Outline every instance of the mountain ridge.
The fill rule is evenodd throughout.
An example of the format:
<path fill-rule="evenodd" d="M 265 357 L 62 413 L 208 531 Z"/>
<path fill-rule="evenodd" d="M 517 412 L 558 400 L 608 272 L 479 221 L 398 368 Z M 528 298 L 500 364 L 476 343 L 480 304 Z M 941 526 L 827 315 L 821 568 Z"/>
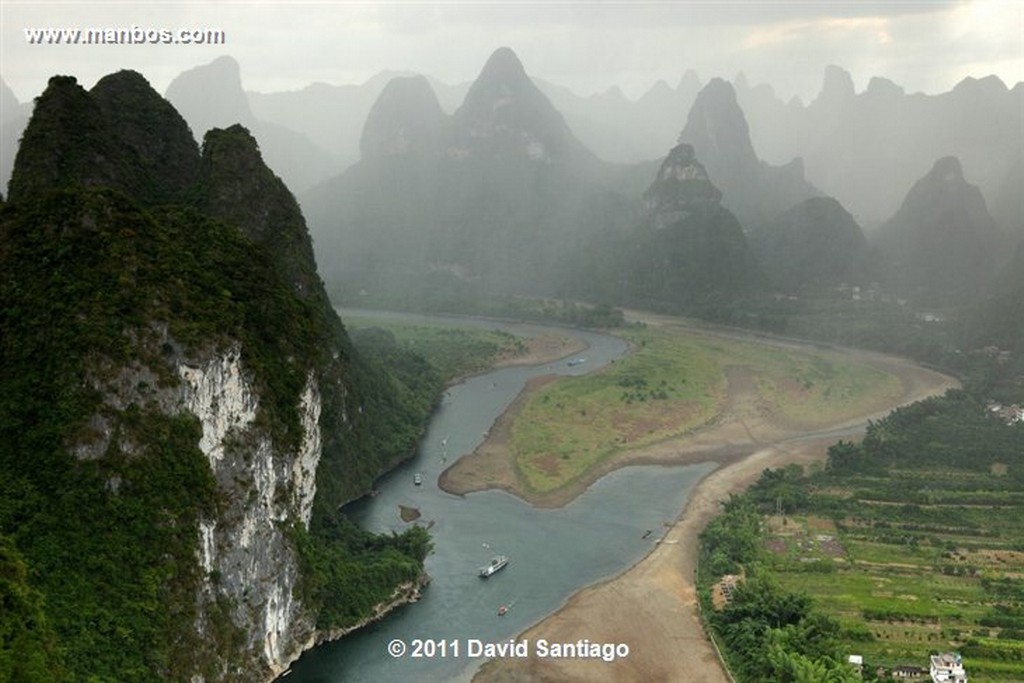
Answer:
<path fill-rule="evenodd" d="M 131 679 L 249 682 L 274 678 L 322 633 L 349 625 L 393 598 L 394 584 L 418 583 L 429 541 L 421 530 L 386 539 L 365 565 L 357 557 L 372 536 L 336 517 L 338 506 L 368 491 L 374 478 L 411 453 L 434 399 L 403 384 L 413 378 L 428 391 L 440 381 L 406 377 L 360 359 L 322 289 L 302 215 L 286 186 L 263 163 L 254 139 L 242 126 L 207 132 L 201 153 L 182 117 L 135 72 L 118 72 L 87 91 L 71 76 L 55 76 L 36 104 L 11 178 L 12 196 L 0 207 L 0 395 L 0 481 L 0 566 L 26 566 L 24 589 L 37 596 L 47 630 L 36 640 L 23 620 L 14 639 L 28 644 L 33 681 L 85 680 L 94 675 Z M 350 586 L 333 578 L 339 565 L 358 580 Z"/>

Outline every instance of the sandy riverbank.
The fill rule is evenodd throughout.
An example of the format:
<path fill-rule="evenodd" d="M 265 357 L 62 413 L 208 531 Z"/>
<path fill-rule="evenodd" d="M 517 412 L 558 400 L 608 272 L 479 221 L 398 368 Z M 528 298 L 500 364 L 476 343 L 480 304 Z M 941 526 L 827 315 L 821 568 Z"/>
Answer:
<path fill-rule="evenodd" d="M 523 349 L 510 349 L 508 353 L 499 357 L 493 367 L 500 367 L 518 365 L 538 365 L 546 363 L 552 363 L 577 354 L 583 351 L 588 347 L 587 343 L 578 337 L 567 333 L 543 333 L 536 336 L 521 338 Z"/>
<path fill-rule="evenodd" d="M 690 681 L 696 683 L 727 683 L 727 677 L 700 625 L 693 579 L 699 533 L 718 510 L 719 502 L 753 482 L 765 467 L 821 461 L 829 445 L 837 441 L 834 433 L 816 437 L 782 422 L 760 409 L 754 388 L 743 372 L 730 372 L 728 407 L 714 424 L 691 435 L 620 455 L 571 489 L 531 501 L 536 505 L 563 506 L 609 470 L 630 464 L 649 463 L 682 464 L 713 461 L 721 465 L 697 486 L 683 512 L 652 553 L 625 573 L 576 593 L 560 610 L 520 635 L 520 639 L 566 642 L 587 639 L 592 642 L 625 643 L 631 647 L 629 657 L 610 663 L 599 660 L 545 659 L 507 659 L 488 662 L 473 680 L 479 683 L 514 681 Z M 455 492 L 494 488 L 516 491 L 515 474 L 508 446 L 509 427 L 526 396 L 552 378 L 541 378 L 528 385 L 523 394 L 498 421 L 484 445 L 442 474 L 441 486 Z M 957 384 L 952 379 L 904 360 L 867 352 L 851 351 L 854 358 L 896 375 L 902 381 L 903 395 L 894 404 L 873 406 L 871 414 L 858 415 L 842 424 L 816 426 L 819 433 L 846 428 L 884 414 L 892 407 L 938 393 Z"/>

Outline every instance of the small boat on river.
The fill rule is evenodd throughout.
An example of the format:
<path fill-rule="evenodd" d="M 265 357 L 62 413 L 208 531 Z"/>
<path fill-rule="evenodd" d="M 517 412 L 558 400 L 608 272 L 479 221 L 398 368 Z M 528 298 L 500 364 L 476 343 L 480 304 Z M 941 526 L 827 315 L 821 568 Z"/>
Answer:
<path fill-rule="evenodd" d="M 487 566 L 479 568 L 479 576 L 482 578 L 488 578 L 498 571 L 504 568 L 508 563 L 508 558 L 503 555 L 495 555 Z"/>

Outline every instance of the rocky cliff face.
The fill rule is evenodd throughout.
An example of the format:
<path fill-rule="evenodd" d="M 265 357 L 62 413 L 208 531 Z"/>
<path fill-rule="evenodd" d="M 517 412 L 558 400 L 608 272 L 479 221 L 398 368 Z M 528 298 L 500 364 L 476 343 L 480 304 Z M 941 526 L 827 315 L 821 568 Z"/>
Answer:
<path fill-rule="evenodd" d="M 227 505 L 218 515 L 200 519 L 199 563 L 206 577 L 201 586 L 196 632 L 206 635 L 217 604 L 231 604 L 230 620 L 244 639 L 243 659 L 233 661 L 231 667 L 245 671 L 263 671 L 273 675 L 281 673 L 290 661 L 307 648 L 315 633 L 315 620 L 309 607 L 295 597 L 301 573 L 295 550 L 285 532 L 289 525 L 299 522 L 308 530 L 316 489 L 316 470 L 323 451 L 320 422 L 321 399 L 314 375 L 308 377 L 297 407 L 303 434 L 297 451 L 282 450 L 255 425 L 260 406 L 259 396 L 245 376 L 237 346 L 209 358 L 203 363 L 181 363 L 176 367 L 183 382 L 182 403 L 200 422 L 203 434 L 199 444 Z M 220 680 L 222 676 L 211 677 L 194 676 L 192 680 Z"/>
<path fill-rule="evenodd" d="M 694 208 L 717 205 L 721 200 L 722 194 L 711 182 L 702 164 L 697 160 L 692 146 L 683 144 L 673 148 L 662 164 L 655 179 L 643 196 L 646 216 L 658 230 L 679 222 L 689 215 Z"/>
<path fill-rule="evenodd" d="M 46 674 L 26 680 L 83 680 L 96 672 L 119 680 L 260 681 L 277 675 L 325 629 L 349 624 L 322 617 L 323 598 L 316 591 L 331 576 L 312 577 L 314 554 L 321 566 L 335 556 L 353 570 L 346 546 L 319 540 L 317 526 L 335 528 L 337 506 L 367 490 L 373 479 L 413 445 L 398 435 L 417 430 L 423 414 L 395 404 L 387 392 L 394 380 L 359 361 L 322 287 L 301 213 L 286 186 L 264 166 L 253 138 L 243 127 L 210 131 L 200 154 L 183 119 L 136 73 L 107 76 L 87 93 L 70 76 L 52 79 L 25 134 L 12 181 L 13 195 L 0 214 L 0 321 L 4 342 L 0 351 L 0 474 L 9 487 L 0 487 L 0 541 L 14 543 L 46 603 L 56 642 Z M 371 612 L 374 602 L 387 602 L 399 588 L 385 582 L 370 592 L 372 566 L 351 600 L 362 607 L 334 606 L 334 613 Z M 388 571 L 404 585 L 420 574 L 423 550 Z"/>

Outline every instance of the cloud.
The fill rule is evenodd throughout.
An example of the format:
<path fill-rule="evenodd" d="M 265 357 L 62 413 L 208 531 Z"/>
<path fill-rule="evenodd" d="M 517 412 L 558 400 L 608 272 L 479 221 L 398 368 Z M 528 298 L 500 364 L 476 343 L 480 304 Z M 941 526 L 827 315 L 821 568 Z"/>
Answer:
<path fill-rule="evenodd" d="M 825 64 L 841 64 L 862 84 L 873 75 L 884 75 L 912 90 L 946 90 L 966 74 L 981 76 L 994 72 L 1012 84 L 1023 77 L 1021 4 L 991 2 L 571 2 L 534 0 L 530 2 L 321 2 L 86 4 L 59 3 L 15 4 L 0 2 L 0 72 L 23 101 L 37 95 L 51 74 L 72 72 L 86 85 L 119 68 L 139 69 L 160 91 L 180 72 L 228 53 L 239 59 L 246 88 L 264 91 L 300 88 L 311 82 L 360 83 L 382 70 L 415 71 L 453 83 L 474 79 L 490 52 L 502 44 L 514 48 L 532 75 L 586 94 L 618 85 L 635 98 L 661 78 L 673 84 L 691 67 L 705 79 L 745 72 L 752 83 L 771 82 L 780 96 L 815 96 Z M 147 26 L 211 26 L 225 29 L 229 44 L 221 47 L 148 46 L 80 47 L 26 45 L 24 26 L 120 26 L 132 24 Z"/>

